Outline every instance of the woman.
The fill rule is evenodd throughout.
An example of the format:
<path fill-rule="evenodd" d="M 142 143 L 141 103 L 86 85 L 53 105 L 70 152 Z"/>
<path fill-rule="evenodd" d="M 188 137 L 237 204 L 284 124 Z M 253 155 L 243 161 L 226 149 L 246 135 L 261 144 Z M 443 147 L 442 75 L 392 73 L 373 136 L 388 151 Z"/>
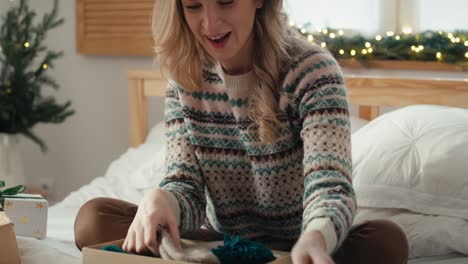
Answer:
<path fill-rule="evenodd" d="M 171 79 L 166 95 L 167 175 L 158 188 L 146 194 L 139 207 L 121 201 L 103 198 L 90 201 L 81 208 L 75 223 L 76 242 L 78 247 L 125 237 L 123 249 L 130 252 L 158 254 L 157 227 L 166 228 L 178 247 L 181 235 L 185 238 L 205 238 L 209 234 L 238 235 L 263 242 L 275 249 L 292 250 L 293 263 L 327 264 L 332 263 L 406 263 L 408 252 L 406 237 L 397 225 L 384 220 L 369 221 L 351 228 L 356 210 L 356 199 L 351 183 L 352 164 L 351 160 L 349 110 L 343 77 L 337 62 L 325 50 L 300 38 L 287 26 L 281 0 L 156 0 L 153 21 L 155 51 L 163 72 Z"/>

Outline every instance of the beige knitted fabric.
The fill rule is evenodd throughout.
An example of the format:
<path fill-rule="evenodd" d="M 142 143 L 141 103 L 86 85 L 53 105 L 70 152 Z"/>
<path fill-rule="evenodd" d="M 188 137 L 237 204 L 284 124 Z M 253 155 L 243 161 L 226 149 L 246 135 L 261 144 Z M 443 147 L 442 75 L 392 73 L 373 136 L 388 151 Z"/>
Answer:
<path fill-rule="evenodd" d="M 159 248 L 162 259 L 166 260 L 181 261 L 197 263 L 220 264 L 219 259 L 213 254 L 211 250 L 213 243 L 195 244 L 190 244 L 182 241 L 182 249 L 176 248 L 170 235 L 167 231 L 163 230 L 161 233 L 161 242 Z"/>

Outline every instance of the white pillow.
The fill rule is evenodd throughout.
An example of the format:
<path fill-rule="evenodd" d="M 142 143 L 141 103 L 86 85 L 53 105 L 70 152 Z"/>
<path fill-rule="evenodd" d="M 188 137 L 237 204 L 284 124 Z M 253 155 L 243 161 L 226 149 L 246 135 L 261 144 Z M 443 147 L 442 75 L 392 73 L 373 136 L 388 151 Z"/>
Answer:
<path fill-rule="evenodd" d="M 140 161 L 137 168 L 132 175 L 133 187 L 142 191 L 157 187 L 165 175 L 166 168 L 165 165 L 165 148 L 166 144 L 165 139 L 165 122 L 159 122 L 151 128 L 145 141 L 144 144 L 140 145 L 137 149 L 141 149 Z"/>
<path fill-rule="evenodd" d="M 162 122 L 159 122 L 151 128 L 146 139 L 146 143 L 147 142 L 158 144 L 165 144 L 165 130 L 166 130 L 164 121 L 160 121 Z"/>
<path fill-rule="evenodd" d="M 386 208 L 401 208 L 424 214 L 443 215 L 468 219 L 468 110 L 439 106 L 420 105 L 402 108 L 379 117 L 352 135 L 353 177 L 353 183 L 357 196 L 358 206 L 363 207 Z"/>
<path fill-rule="evenodd" d="M 352 134 L 359 130 L 359 129 L 363 127 L 367 124 L 369 123 L 369 121 L 356 116 L 350 116 L 351 132 Z"/>

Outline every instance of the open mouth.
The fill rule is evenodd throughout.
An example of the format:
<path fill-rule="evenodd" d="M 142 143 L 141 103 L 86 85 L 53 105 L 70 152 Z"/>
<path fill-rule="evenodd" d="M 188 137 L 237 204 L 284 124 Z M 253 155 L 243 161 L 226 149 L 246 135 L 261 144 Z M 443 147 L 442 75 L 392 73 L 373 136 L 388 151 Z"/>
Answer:
<path fill-rule="evenodd" d="M 231 34 L 231 32 L 229 32 L 225 34 L 217 37 L 207 37 L 207 38 L 211 44 L 215 47 L 220 48 L 218 47 L 223 47 L 225 45 Z"/>

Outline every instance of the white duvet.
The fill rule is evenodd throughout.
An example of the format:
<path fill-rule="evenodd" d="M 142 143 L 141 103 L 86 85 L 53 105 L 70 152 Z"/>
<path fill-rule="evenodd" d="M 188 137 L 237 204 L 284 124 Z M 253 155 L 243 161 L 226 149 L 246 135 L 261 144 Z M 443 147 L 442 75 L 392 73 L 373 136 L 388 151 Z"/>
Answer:
<path fill-rule="evenodd" d="M 137 148 L 131 148 L 117 159 L 111 163 L 105 175 L 96 179 L 72 193 L 61 202 L 49 208 L 48 237 L 44 240 L 18 237 L 18 241 L 23 264 L 49 263 L 54 264 L 68 263 L 75 264 L 81 263 L 81 255 L 74 245 L 73 232 L 73 223 L 79 208 L 84 202 L 95 197 L 104 196 L 126 200 L 138 204 L 145 191 L 158 185 L 164 175 L 164 125 L 162 121 L 152 128 L 146 142 Z M 418 214 L 403 210 L 360 208 L 356 217 L 355 224 L 369 219 L 384 218 L 392 220 L 400 225 L 408 236 L 410 247 L 411 257 L 445 254 L 456 252 L 468 254 L 468 223 L 458 218 L 433 216 Z M 439 263 L 454 264 L 468 263 L 468 258 L 458 255 L 451 255 L 445 258 L 447 262 L 441 262 L 439 257 L 432 262 L 428 259 L 424 262 L 416 259 L 414 263 Z M 365 121 L 353 117 L 352 122 L 353 132 L 363 125 Z M 440 227 L 435 229 L 434 225 Z"/>

